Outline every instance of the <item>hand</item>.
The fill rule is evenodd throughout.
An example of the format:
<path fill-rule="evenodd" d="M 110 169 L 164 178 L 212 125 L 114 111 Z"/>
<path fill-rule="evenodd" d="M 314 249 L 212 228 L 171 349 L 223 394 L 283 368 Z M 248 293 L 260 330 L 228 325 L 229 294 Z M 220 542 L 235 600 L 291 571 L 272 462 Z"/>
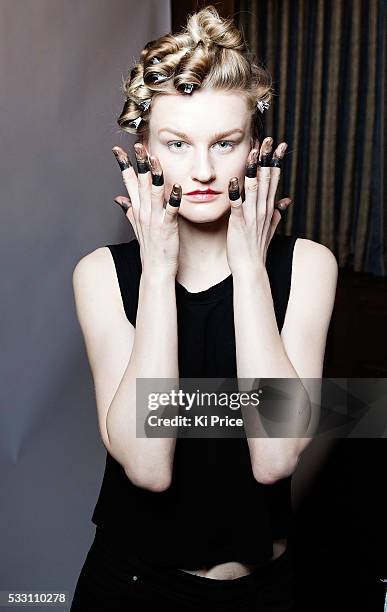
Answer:
<path fill-rule="evenodd" d="M 144 146 L 140 143 L 135 143 L 134 147 L 138 172 L 137 176 L 126 152 L 120 146 L 115 146 L 112 150 L 122 171 L 122 175 L 129 197 L 119 196 L 113 200 L 120 205 L 131 224 L 140 246 L 140 251 L 143 273 L 162 271 L 175 276 L 178 268 L 179 240 L 178 227 L 178 213 L 182 195 L 181 185 L 175 184 L 169 197 L 169 201 L 164 205 L 165 198 L 163 174 L 161 166 L 157 157 L 148 155 Z"/>
<path fill-rule="evenodd" d="M 244 187 L 246 200 L 242 201 L 237 178 L 230 179 L 229 194 L 231 206 L 227 236 L 227 254 L 229 266 L 233 274 L 240 274 L 265 267 L 267 250 L 281 217 L 280 210 L 285 210 L 291 199 L 285 198 L 281 200 L 274 207 L 274 200 L 280 176 L 280 160 L 283 156 L 287 147 L 287 143 L 280 143 L 273 155 L 273 160 L 269 160 L 270 153 L 272 146 L 272 138 L 266 138 L 262 144 L 259 160 L 262 165 L 258 168 L 258 149 L 252 149 L 247 159 Z M 268 165 L 273 162 L 277 167 Z"/>

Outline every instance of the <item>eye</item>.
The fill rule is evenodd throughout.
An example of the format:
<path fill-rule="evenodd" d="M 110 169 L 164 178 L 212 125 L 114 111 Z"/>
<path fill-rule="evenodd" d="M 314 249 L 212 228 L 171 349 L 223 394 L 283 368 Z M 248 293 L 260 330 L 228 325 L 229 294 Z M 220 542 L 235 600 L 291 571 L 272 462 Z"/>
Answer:
<path fill-rule="evenodd" d="M 228 141 L 222 140 L 224 141 L 220 141 L 217 143 L 214 144 L 225 144 L 229 146 L 225 147 L 220 147 L 222 151 L 223 150 L 227 150 L 227 148 L 233 148 L 234 143 L 232 141 Z"/>
<path fill-rule="evenodd" d="M 180 146 L 176 146 L 174 145 L 179 145 L 186 144 L 182 142 L 184 141 L 175 141 L 167 144 L 168 148 L 171 150 L 176 150 L 174 151 L 181 150 L 182 150 L 182 147 Z"/>
<path fill-rule="evenodd" d="M 182 141 L 175 141 L 167 143 L 168 149 L 176 151 L 180 150 L 184 150 L 182 145 L 187 144 Z M 226 150 L 231 149 L 233 148 L 235 143 L 231 141 L 221 140 L 223 141 L 219 141 L 213 146 L 223 144 L 221 145 L 227 145 L 218 147 L 222 150 Z"/>

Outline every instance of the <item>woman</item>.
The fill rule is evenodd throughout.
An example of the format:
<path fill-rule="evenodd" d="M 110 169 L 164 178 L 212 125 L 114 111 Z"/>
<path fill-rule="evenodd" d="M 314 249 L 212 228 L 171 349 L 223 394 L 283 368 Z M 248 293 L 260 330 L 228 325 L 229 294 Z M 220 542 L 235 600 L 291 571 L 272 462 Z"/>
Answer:
<path fill-rule="evenodd" d="M 124 84 L 126 102 L 118 123 L 123 130 L 139 135 L 135 148 L 137 175 L 122 147 L 113 147 L 129 197 L 117 197 L 137 237 L 129 242 L 102 247 L 82 258 L 75 268 L 73 280 L 77 311 L 94 379 L 100 431 L 107 453 L 103 484 L 92 519 L 98 528 L 79 577 L 70 610 L 147 610 L 157 602 L 170 610 L 293 610 L 293 569 L 289 536 L 291 532 L 291 476 L 315 426 L 310 407 L 318 398 L 316 389 L 305 382 L 289 421 L 294 435 L 280 438 L 256 434 L 246 437 L 177 437 L 166 427 L 158 437 L 143 435 L 150 430 L 136 403 L 136 379 L 153 379 L 154 386 L 180 378 L 236 378 L 246 386 L 246 380 L 321 378 L 326 336 L 333 306 L 337 275 L 336 259 L 326 247 L 309 240 L 274 233 L 289 197 L 273 206 L 286 142 L 273 149 L 272 139 L 259 137 L 259 116 L 269 105 L 272 94 L 269 74 L 252 59 L 241 34 L 231 20 L 222 20 L 212 6 L 191 15 L 184 30 L 148 43 Z"/>

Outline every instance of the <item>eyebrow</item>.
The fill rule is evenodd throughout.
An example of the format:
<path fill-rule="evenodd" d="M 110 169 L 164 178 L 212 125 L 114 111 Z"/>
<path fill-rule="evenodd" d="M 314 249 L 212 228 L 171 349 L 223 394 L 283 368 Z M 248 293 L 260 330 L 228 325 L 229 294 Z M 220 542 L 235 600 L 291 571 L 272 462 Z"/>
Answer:
<path fill-rule="evenodd" d="M 221 139 L 234 133 L 237 133 L 244 134 L 244 130 L 243 130 L 239 128 L 235 128 L 233 129 L 226 131 L 228 132 L 217 133 L 212 135 L 212 139 L 217 140 Z M 189 139 L 190 137 L 186 134 L 182 132 L 180 132 L 172 128 L 166 128 L 168 127 L 164 128 L 161 128 L 158 132 L 159 136 L 161 134 L 159 133 L 166 131 L 185 139 Z"/>

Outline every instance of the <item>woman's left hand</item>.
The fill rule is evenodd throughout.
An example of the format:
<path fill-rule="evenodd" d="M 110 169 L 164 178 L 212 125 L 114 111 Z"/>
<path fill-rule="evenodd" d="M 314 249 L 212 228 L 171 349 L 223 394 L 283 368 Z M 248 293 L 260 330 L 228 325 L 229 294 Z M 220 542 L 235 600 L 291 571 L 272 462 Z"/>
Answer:
<path fill-rule="evenodd" d="M 269 137 L 264 139 L 260 152 L 256 149 L 251 150 L 247 159 L 244 186 L 246 200 L 242 201 L 237 178 L 231 179 L 229 185 L 229 195 L 231 206 L 227 236 L 227 258 L 232 274 L 243 274 L 258 270 L 265 266 L 267 250 L 281 217 L 281 210 L 285 210 L 292 200 L 286 197 L 275 204 L 275 196 L 281 172 L 280 166 L 281 160 L 285 153 L 288 144 L 283 142 L 278 146 L 271 160 L 272 139 Z M 263 165 L 258 167 L 258 159 Z"/>

